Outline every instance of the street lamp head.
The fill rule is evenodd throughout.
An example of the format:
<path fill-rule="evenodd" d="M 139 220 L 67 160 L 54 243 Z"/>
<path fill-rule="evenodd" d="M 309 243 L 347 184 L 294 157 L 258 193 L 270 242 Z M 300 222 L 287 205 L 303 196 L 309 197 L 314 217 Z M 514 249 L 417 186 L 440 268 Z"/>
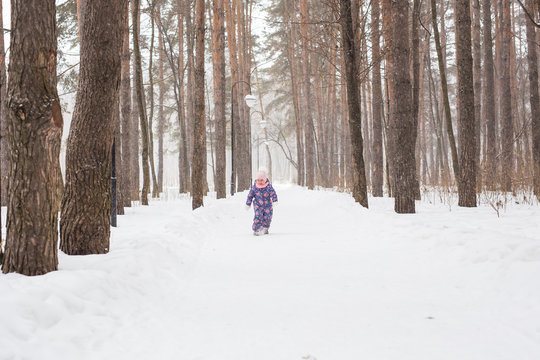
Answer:
<path fill-rule="evenodd" d="M 251 94 L 249 94 L 245 96 L 245 101 L 248 107 L 252 108 L 256 106 L 257 102 L 257 98 L 253 95 Z"/>
<path fill-rule="evenodd" d="M 259 123 L 261 127 L 261 128 L 265 129 L 267 125 L 267 121 L 263 120 L 262 119 Z"/>

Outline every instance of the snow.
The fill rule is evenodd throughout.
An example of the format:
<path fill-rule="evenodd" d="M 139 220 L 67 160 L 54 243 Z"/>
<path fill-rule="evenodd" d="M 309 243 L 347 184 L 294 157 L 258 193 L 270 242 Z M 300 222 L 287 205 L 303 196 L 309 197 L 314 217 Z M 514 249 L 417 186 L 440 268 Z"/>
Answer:
<path fill-rule="evenodd" d="M 59 270 L 40 277 L 26 277 L 16 274 L 0 275 L 0 359 L 57 359 L 318 360 L 376 359 L 417 360 L 523 360 L 540 358 L 540 208 L 536 205 L 510 204 L 498 215 L 489 205 L 468 209 L 425 201 L 417 202 L 417 215 L 395 215 L 391 198 L 370 198 L 370 210 L 361 207 L 347 194 L 330 191 L 311 191 L 292 185 L 275 185 L 279 200 L 269 235 L 254 237 L 251 231 L 252 211 L 243 210 L 247 191 L 223 200 L 205 198 L 205 207 L 192 212 L 189 198 L 152 202 L 149 207 L 130 207 L 113 230 L 110 254 L 82 257 L 59 254 Z"/>

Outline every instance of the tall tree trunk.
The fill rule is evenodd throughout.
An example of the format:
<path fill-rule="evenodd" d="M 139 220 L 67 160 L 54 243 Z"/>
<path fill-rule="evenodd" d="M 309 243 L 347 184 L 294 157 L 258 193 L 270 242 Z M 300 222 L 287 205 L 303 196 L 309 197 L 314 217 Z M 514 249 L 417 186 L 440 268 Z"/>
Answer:
<path fill-rule="evenodd" d="M 314 189 L 314 169 L 315 161 L 314 138 L 314 127 L 312 115 L 311 86 L 311 69 L 309 51 L 308 25 L 309 23 L 307 0 L 300 0 L 300 28 L 302 47 L 303 82 L 304 91 L 303 92 L 306 104 L 304 120 L 305 132 L 306 173 L 306 184 L 309 189 Z"/>
<path fill-rule="evenodd" d="M 534 194 L 540 198 L 540 100 L 538 84 L 538 62 L 537 57 L 538 49 L 538 45 L 536 41 L 536 32 L 535 27 L 530 19 L 526 19 L 526 26 L 528 49 L 528 70 L 531 114 L 532 122 L 533 163 L 533 176 Z M 526 5 L 529 10 L 529 13 L 536 14 L 538 10 L 532 0 L 527 0 Z"/>
<path fill-rule="evenodd" d="M 0 31 L 0 190 L 0 206 L 6 206 L 8 195 L 7 191 L 9 178 L 8 179 L 9 165 L 8 140 L 7 138 L 8 124 L 8 116 L 6 106 L 6 87 L 7 83 L 6 74 L 5 49 L 4 40 L 4 31 Z M 0 29 L 4 28 L 3 23 L 3 10 L 2 3 L 0 0 Z M 1 221 L 0 223 L 0 229 L 1 227 Z"/>
<path fill-rule="evenodd" d="M 184 46 L 184 17 L 185 7 L 182 3 L 182 0 L 177 0 L 177 12 L 178 34 L 179 49 L 183 49 L 179 51 L 178 70 L 178 101 L 177 106 L 179 107 L 178 112 L 178 120 L 180 129 L 179 150 L 179 193 L 183 194 L 189 192 L 191 188 L 191 180 L 189 160 L 188 141 L 188 136 L 185 103 L 185 92 L 184 81 L 185 75 Z"/>
<path fill-rule="evenodd" d="M 206 135 L 205 120 L 205 92 L 204 85 L 205 81 L 204 66 L 204 57 L 205 17 L 205 0 L 196 0 L 195 15 L 196 51 L 195 66 L 194 71 L 196 88 L 195 91 L 195 98 L 194 139 L 194 145 L 192 171 L 192 210 L 203 206 L 204 184 L 204 167 L 206 167 L 205 155 L 206 155 L 205 139 Z"/>
<path fill-rule="evenodd" d="M 56 57 L 57 50 L 55 1 L 50 0 L 28 0 L 24 1 L 13 1 L 11 5 L 11 34 L 8 93 L 8 124 L 9 164 L 10 170 L 8 192 L 7 233 L 2 269 L 4 273 L 15 272 L 26 275 L 40 275 L 57 269 L 58 259 L 57 253 L 58 223 L 57 186 L 59 179 L 59 157 L 63 123 L 57 90 Z"/>
<path fill-rule="evenodd" d="M 148 123 L 147 120 L 145 96 L 143 87 L 142 62 L 139 42 L 140 40 L 140 0 L 133 0 L 134 2 L 132 17 L 133 27 L 133 43 L 135 63 L 135 76 L 138 107 L 142 141 L 142 157 L 143 179 L 143 185 L 141 193 L 141 205 L 148 205 L 148 196 L 150 184 L 149 153 Z"/>
<path fill-rule="evenodd" d="M 237 145 L 238 139 L 237 133 L 240 125 L 239 122 L 239 109 L 238 98 L 235 91 L 239 83 L 239 74 L 237 54 L 235 17 L 233 11 L 234 8 L 231 4 L 231 0 L 225 0 L 225 6 L 227 33 L 227 38 L 229 58 L 231 82 L 231 164 L 231 196 L 237 191 L 237 173 L 239 162 L 238 151 L 239 153 L 238 143 Z"/>
<path fill-rule="evenodd" d="M 61 239 L 60 246 L 61 250 L 70 255 L 100 254 L 109 252 L 111 203 L 111 152 L 113 140 L 115 120 L 113 119 L 114 107 L 118 105 L 119 88 L 121 76 L 121 54 L 125 16 L 126 0 L 111 2 L 106 0 L 89 1 L 82 15 L 81 28 L 81 52 L 80 71 L 76 102 L 68 140 L 66 155 L 66 185 L 63 198 L 60 226 Z"/>
<path fill-rule="evenodd" d="M 214 99 L 216 132 L 216 171 L 215 186 L 217 199 L 226 198 L 226 131 L 225 108 L 226 95 L 225 82 L 225 33 L 224 10 L 223 0 L 213 0 L 213 25 L 212 40 L 213 50 L 212 54 L 213 64 Z"/>
<path fill-rule="evenodd" d="M 487 133 L 486 138 L 486 166 L 484 179 L 488 189 L 493 190 L 495 183 L 497 163 L 496 156 L 496 138 L 495 131 L 496 127 L 495 86 L 494 70 L 493 51 L 492 28 L 491 11 L 491 0 L 483 0 L 483 43 L 484 47 L 483 55 L 484 81 L 485 79 L 484 90 L 484 117 L 486 124 Z"/>
<path fill-rule="evenodd" d="M 150 113 L 148 117 L 148 146 L 150 170 L 152 181 L 152 198 L 156 198 L 159 197 L 159 192 L 155 168 L 154 155 L 154 147 L 153 145 L 154 141 L 153 130 L 154 108 L 154 66 L 153 62 L 155 31 L 155 4 L 152 0 L 150 13 L 151 21 L 151 36 L 150 41 L 149 64 L 149 87 Z"/>
<path fill-rule="evenodd" d="M 131 95 L 130 72 L 130 58 L 131 58 L 129 46 L 129 5 L 127 1 L 125 10 L 126 14 L 123 31 L 124 33 L 122 53 L 121 76 L 121 89 L 120 96 L 121 116 L 122 120 L 121 131 L 122 165 L 121 173 L 123 174 L 121 184 L 121 191 L 123 194 L 123 206 L 130 207 L 132 198 L 132 149 L 133 151 L 132 140 Z"/>
<path fill-rule="evenodd" d="M 163 36 L 161 32 L 158 33 L 158 78 L 159 84 L 158 107 L 158 170 L 157 174 L 158 180 L 158 192 L 163 193 L 164 159 L 164 127 L 165 123 L 164 114 L 164 99 L 165 95 L 164 78 L 164 47 Z M 161 8 L 158 8 L 158 17 L 161 17 Z"/>
<path fill-rule="evenodd" d="M 412 89 L 412 105 L 413 127 L 413 140 L 416 148 L 417 141 L 419 109 L 420 87 L 420 42 L 418 30 L 420 19 L 421 5 L 420 0 L 413 0 L 412 25 L 411 38 L 412 36 L 412 74 L 413 78 Z M 416 160 L 415 163 L 415 175 L 414 182 L 415 200 L 421 200 L 420 187 L 418 179 L 418 169 L 416 169 Z"/>
<path fill-rule="evenodd" d="M 395 187 L 395 212 L 400 213 L 415 213 L 415 138 L 414 122 L 412 111 L 412 91 L 410 75 L 409 50 L 409 31 L 404 31 L 401 24 L 404 19 L 408 19 L 408 10 L 410 5 L 408 0 L 398 0 L 392 2 L 392 57 L 393 71 L 391 75 L 394 86 L 394 101 L 391 107 L 390 126 L 390 139 L 393 143 L 393 148 L 401 150 L 393 152 L 392 157 Z"/>
<path fill-rule="evenodd" d="M 455 13 L 457 76 L 458 129 L 460 142 L 459 153 L 460 172 L 458 186 L 459 206 L 466 207 L 476 207 L 476 140 L 475 107 L 472 48 L 471 31 L 470 0 L 455 0 Z"/>
<path fill-rule="evenodd" d="M 482 172 L 480 171 L 481 135 L 482 94 L 482 60 L 481 41 L 480 0 L 472 0 L 473 16 L 474 20 L 473 27 L 473 64 L 474 88 L 475 126 L 476 148 L 475 152 L 476 172 L 476 191 L 481 193 L 482 179 Z"/>
<path fill-rule="evenodd" d="M 354 34 L 352 25 L 351 4 L 351 0 L 340 0 L 340 10 L 342 42 L 343 46 L 347 91 L 347 96 L 349 123 L 352 149 L 353 169 L 353 179 L 354 183 L 353 192 L 353 196 L 358 203 L 367 208 L 368 206 L 367 188 L 363 155 L 363 147 L 362 130 L 360 106 L 359 102 L 360 98 L 358 85 L 359 81 L 358 74 L 356 70 L 356 50 L 354 46 Z"/>
<path fill-rule="evenodd" d="M 500 86 L 501 92 L 501 111 L 502 129 L 501 133 L 502 137 L 502 159 L 501 163 L 502 167 L 501 180 L 501 184 L 502 190 L 507 192 L 512 191 L 513 159 L 513 121 L 511 91 L 511 80 L 510 67 L 511 47 L 512 35 L 511 31 L 510 4 L 511 0 L 503 0 L 503 6 L 501 10 L 502 14 L 502 46 Z"/>
<path fill-rule="evenodd" d="M 372 155 L 373 159 L 372 176 L 372 188 L 373 196 L 378 197 L 383 197 L 383 160 L 382 127 L 382 109 L 383 105 L 381 79 L 380 62 L 382 54 L 380 48 L 380 8 L 378 0 L 372 3 L 371 25 L 372 43 L 372 60 L 373 64 L 372 73 L 372 96 L 373 100 L 372 104 L 373 122 L 373 144 Z"/>
<path fill-rule="evenodd" d="M 453 131 L 450 106 L 448 93 L 448 89 L 444 59 L 437 23 L 437 6 L 435 0 L 431 0 L 432 25 L 438 58 L 439 70 L 440 74 L 444 108 L 446 128 L 451 151 L 454 174 L 457 183 L 459 183 L 459 166 L 457 149 Z M 444 25 L 444 15 L 441 20 Z"/>
<path fill-rule="evenodd" d="M 125 214 L 123 203 L 124 203 L 121 184 L 125 176 L 122 172 L 118 170 L 123 168 L 123 164 L 121 142 L 121 128 L 120 103 L 121 79 L 120 81 L 120 85 L 118 89 L 119 93 L 115 98 L 115 103 L 113 107 L 114 134 L 113 142 L 115 145 L 111 148 L 114 152 L 115 172 L 111 172 L 111 178 L 116 176 L 116 183 L 111 185 L 116 187 L 116 199 L 112 198 L 112 206 L 115 206 L 117 216 Z M 112 186 L 110 191 L 113 191 Z"/>

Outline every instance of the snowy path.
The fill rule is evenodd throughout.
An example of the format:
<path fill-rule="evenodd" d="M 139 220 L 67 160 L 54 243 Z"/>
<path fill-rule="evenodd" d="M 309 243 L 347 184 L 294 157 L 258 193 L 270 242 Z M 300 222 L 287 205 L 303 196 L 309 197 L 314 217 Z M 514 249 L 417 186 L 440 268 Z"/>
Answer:
<path fill-rule="evenodd" d="M 421 204 L 417 215 L 395 215 L 390 199 L 370 199 L 370 211 L 357 206 L 348 195 L 327 191 L 309 191 L 293 186 L 275 186 L 280 200 L 269 235 L 254 238 L 250 230 L 252 211 L 244 212 L 245 193 L 226 200 L 208 200 L 206 207 L 191 213 L 188 201 L 157 202 L 148 208 L 131 208 L 114 232 L 110 255 L 80 258 L 61 255 L 59 272 L 32 279 L 11 275 L 0 277 L 0 320 L 0 346 L 0 359 L 96 359 L 269 360 L 345 360 L 350 359 L 523 360 L 540 358 L 540 232 L 538 207 L 514 206 L 498 219 L 491 208 L 461 209 Z"/>

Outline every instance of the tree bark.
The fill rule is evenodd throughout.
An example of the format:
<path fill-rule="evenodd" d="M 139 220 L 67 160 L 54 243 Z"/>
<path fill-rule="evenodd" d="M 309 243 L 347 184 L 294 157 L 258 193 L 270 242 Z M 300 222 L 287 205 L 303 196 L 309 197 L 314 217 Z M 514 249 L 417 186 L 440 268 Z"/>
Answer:
<path fill-rule="evenodd" d="M 344 53 L 344 57 L 347 91 L 347 98 L 349 122 L 352 149 L 353 169 L 353 196 L 359 204 L 367 208 L 368 204 L 367 189 L 363 153 L 362 124 L 361 125 L 360 99 L 358 83 L 359 83 L 358 74 L 356 70 L 356 50 L 354 46 L 354 34 L 352 25 L 351 4 L 351 0 L 340 0 L 341 35 Z"/>
<path fill-rule="evenodd" d="M 534 24 L 528 19 L 526 19 L 526 26 L 528 50 L 527 56 L 528 62 L 528 70 L 531 114 L 532 122 L 533 163 L 533 182 L 534 194 L 540 199 L 540 99 L 538 83 L 538 61 L 537 59 L 538 45 L 536 41 L 536 30 Z M 532 0 L 527 0 L 526 5 L 529 10 L 529 13 L 536 14 L 538 10 Z"/>
<path fill-rule="evenodd" d="M 484 120 L 486 124 L 487 133 L 486 138 L 486 166 L 484 179 L 488 189 L 493 190 L 495 183 L 497 163 L 496 156 L 496 139 L 495 130 L 496 126 L 495 87 L 493 51 L 492 26 L 491 13 L 491 0 L 483 0 L 483 40 L 484 78 L 485 82 L 484 87 Z"/>
<path fill-rule="evenodd" d="M 225 84 L 225 33 L 224 10 L 223 0 L 213 0 L 213 30 L 212 34 L 213 56 L 214 105 L 215 109 L 216 135 L 216 169 L 215 186 L 217 199 L 226 198 L 226 131 L 225 108 L 226 91 Z"/>
<path fill-rule="evenodd" d="M 204 68 L 204 61 L 205 13 L 205 0 L 196 0 L 195 17 L 196 49 L 195 67 L 194 70 L 196 88 L 195 91 L 195 99 L 194 138 L 193 163 L 192 166 L 192 210 L 203 206 L 204 184 L 204 168 L 206 164 L 205 158 L 206 154 L 205 141 L 206 134 L 205 121 L 205 94 L 204 83 L 205 79 Z"/>
<path fill-rule="evenodd" d="M 118 105 L 119 88 L 121 75 L 121 55 L 126 0 L 111 2 L 107 0 L 98 0 L 88 3 L 82 15 L 81 28 L 81 56 L 79 82 L 76 101 L 66 154 L 66 184 L 62 204 L 62 214 L 60 224 L 61 239 L 60 247 L 66 254 L 77 255 L 108 253 L 109 249 L 111 202 L 111 153 L 114 131 L 113 107 Z"/>
<path fill-rule="evenodd" d="M 473 70 L 472 46 L 471 31 L 470 0 L 455 0 L 456 53 L 457 65 L 457 85 L 458 119 L 459 139 L 460 143 L 459 150 L 459 159 L 460 169 L 458 187 L 458 194 L 459 198 L 458 205 L 464 207 L 476 207 L 476 141 L 475 104 Z"/>
<path fill-rule="evenodd" d="M 0 29 L 3 29 L 0 33 L 0 190 L 0 203 L 2 207 L 7 205 L 8 192 L 7 194 L 8 184 L 9 163 L 8 142 L 7 136 L 8 130 L 8 116 L 6 106 L 6 85 L 7 87 L 6 71 L 5 52 L 3 24 L 3 8 L 0 0 Z M 1 227 L 1 221 L 0 223 L 0 229 Z"/>
<path fill-rule="evenodd" d="M 122 165 L 121 174 L 122 172 L 121 190 L 123 194 L 123 205 L 126 207 L 131 207 L 132 193 L 132 135 L 131 100 L 130 67 L 129 31 L 129 7 L 127 1 L 125 10 L 126 15 L 124 25 L 121 71 L 121 89 L 120 96 L 121 116 L 122 120 L 121 131 Z"/>
<path fill-rule="evenodd" d="M 148 205 L 148 194 L 150 190 L 149 148 L 148 122 L 147 119 L 145 95 L 143 85 L 142 64 L 139 40 L 140 42 L 140 0 L 133 0 L 133 8 L 132 19 L 133 25 L 133 44 L 135 64 L 135 74 L 137 101 L 142 141 L 142 157 L 143 179 L 143 184 L 141 194 L 141 205 Z"/>
<path fill-rule="evenodd" d="M 378 197 L 383 197 L 383 156 L 382 125 L 382 109 L 383 105 L 381 79 L 380 62 L 382 56 L 380 48 L 380 8 L 378 0 L 372 3 L 371 25 L 372 43 L 372 90 L 373 138 L 373 143 L 372 156 L 373 160 L 372 173 L 372 188 L 373 196 Z"/>
<path fill-rule="evenodd" d="M 56 85 L 57 80 L 56 67 L 57 46 L 56 31 L 56 13 L 55 2 L 51 0 L 12 1 L 11 12 L 11 34 L 8 93 L 8 124 L 9 164 L 10 170 L 8 192 L 7 235 L 2 269 L 4 273 L 15 272 L 26 275 L 40 275 L 57 269 L 57 233 L 58 215 L 57 192 L 60 145 L 63 123 Z"/>
<path fill-rule="evenodd" d="M 392 14 L 392 58 L 393 70 L 391 75 L 394 86 L 394 101 L 391 107 L 390 126 L 391 133 L 390 138 L 396 150 L 392 156 L 395 190 L 395 212 L 400 213 L 415 213 L 415 156 L 414 121 L 412 111 L 412 89 L 410 76 L 409 49 L 409 32 L 403 30 L 402 24 L 408 20 L 408 10 L 410 5 L 408 0 L 398 0 L 392 2 L 391 8 Z"/>
<path fill-rule="evenodd" d="M 510 4 L 511 0 L 503 0 L 503 6 L 501 10 L 502 14 L 502 43 L 500 88 L 501 90 L 501 101 L 502 151 L 501 155 L 502 159 L 501 163 L 502 167 L 501 180 L 501 184 L 502 190 L 507 192 L 512 191 L 513 161 L 513 118 L 512 109 L 511 86 L 510 61 L 511 53 L 511 46 L 512 36 L 511 31 Z"/>
<path fill-rule="evenodd" d="M 302 47 L 303 84 L 304 92 L 303 93 L 306 104 L 304 120 L 305 132 L 305 151 L 306 157 L 305 161 L 306 169 L 306 184 L 309 189 L 314 189 L 314 170 L 315 160 L 314 137 L 314 127 L 312 115 L 311 86 L 311 69 L 309 52 L 308 23 L 309 21 L 307 0 L 300 0 L 300 28 Z"/>
<path fill-rule="evenodd" d="M 156 198 L 159 197 L 159 191 L 157 178 L 155 168 L 154 153 L 153 119 L 154 121 L 154 65 L 153 61 L 154 53 L 155 31 L 155 2 L 152 0 L 150 13 L 151 21 L 151 35 L 150 40 L 149 63 L 149 95 L 150 105 L 149 107 L 150 113 L 148 117 L 148 147 L 150 171 L 152 182 L 152 198 Z"/>
<path fill-rule="evenodd" d="M 164 112 L 164 100 L 165 96 L 164 77 L 164 50 L 163 34 L 159 31 L 158 38 L 158 79 L 159 83 L 158 108 L 158 170 L 157 174 L 158 186 L 158 192 L 163 193 L 164 159 L 164 127 L 165 123 Z M 158 17 L 161 17 L 161 8 L 158 9 Z"/>

